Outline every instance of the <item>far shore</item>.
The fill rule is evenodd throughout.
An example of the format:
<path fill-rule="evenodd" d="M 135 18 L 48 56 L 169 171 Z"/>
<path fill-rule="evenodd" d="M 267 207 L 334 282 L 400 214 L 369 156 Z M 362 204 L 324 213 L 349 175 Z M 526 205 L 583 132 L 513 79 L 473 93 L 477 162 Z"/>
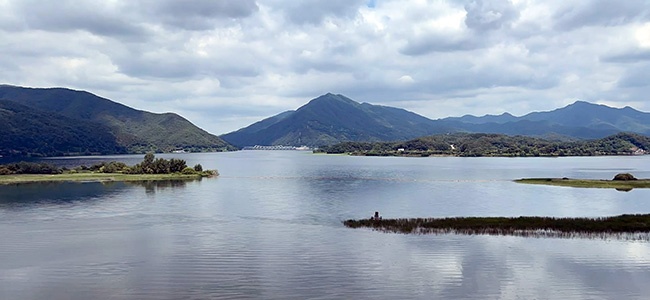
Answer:
<path fill-rule="evenodd" d="M 31 174 L 9 175 L 4 175 L 0 176 L 0 185 L 24 183 L 55 182 L 111 182 L 118 181 L 122 182 L 145 181 L 181 180 L 186 180 L 199 179 L 203 177 L 212 177 L 205 174 L 182 174 L 178 173 L 170 174 L 133 174 L 111 173 L 105 173 L 87 172 L 85 173 L 70 173 L 46 175 L 44 174 Z"/>

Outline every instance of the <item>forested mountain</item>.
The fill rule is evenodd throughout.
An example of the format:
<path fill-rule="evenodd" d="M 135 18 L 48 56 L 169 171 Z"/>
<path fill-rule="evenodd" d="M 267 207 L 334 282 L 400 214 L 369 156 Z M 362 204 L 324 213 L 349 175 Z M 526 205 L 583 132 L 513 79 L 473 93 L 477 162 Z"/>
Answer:
<path fill-rule="evenodd" d="M 519 122 L 525 121 L 532 122 L 543 122 L 551 126 L 556 126 L 566 128 L 584 128 L 583 132 L 577 132 L 566 135 L 578 137 L 589 137 L 585 135 L 587 130 L 598 135 L 620 132 L 634 132 L 648 135 L 650 132 L 650 113 L 641 112 L 630 107 L 618 108 L 614 108 L 603 105 L 594 104 L 583 101 L 578 101 L 565 107 L 551 111 L 543 112 L 532 112 L 520 117 L 515 117 L 507 113 L 498 116 L 488 115 L 481 117 L 477 117 L 469 115 L 458 118 L 446 118 L 441 120 L 446 121 L 457 121 L 468 123 L 481 125 L 508 124 L 515 125 Z"/>
<path fill-rule="evenodd" d="M 67 154 L 97 154 L 126 153 L 126 148 L 118 143 L 115 137 L 105 125 L 87 121 L 82 121 L 70 118 L 53 113 L 36 110 L 12 101 L 0 100 L 0 156 L 21 156 L 38 155 L 53 156 Z"/>
<path fill-rule="evenodd" d="M 312 100 L 295 111 L 289 111 L 266 119 L 234 132 L 223 135 L 223 139 L 239 147 L 257 145 L 325 146 L 347 141 L 362 141 L 366 142 L 402 140 L 441 133 L 488 133 L 531 136 L 566 140 L 585 139 L 595 139 L 626 131 L 650 135 L 650 114 L 637 111 L 629 107 L 620 109 L 579 101 L 563 108 L 548 112 L 534 112 L 518 118 L 508 113 L 478 117 L 468 115 L 461 117 L 432 120 L 402 109 L 356 102 L 342 95 L 327 94 Z"/>
<path fill-rule="evenodd" d="M 417 137 L 437 132 L 444 132 L 449 129 L 442 126 L 438 126 L 431 120 L 411 112 L 401 109 L 364 103 L 360 104 L 342 95 L 336 95 L 329 93 L 312 100 L 295 111 L 289 111 L 261 121 L 240 130 L 220 136 L 225 140 L 239 147 L 255 145 L 298 145 L 319 146 L 332 144 L 342 141 L 380 141 L 405 139 Z"/>
<path fill-rule="evenodd" d="M 103 132 L 99 129 L 98 134 L 111 134 L 119 145 L 132 153 L 142 153 L 148 151 L 161 151 L 166 152 L 181 148 L 196 151 L 214 151 L 235 149 L 218 137 L 199 128 L 180 116 L 172 113 L 157 114 L 134 109 L 84 91 L 78 91 L 61 88 L 52 88 L 38 89 L 1 85 L 0 90 L 0 99 L 12 101 L 39 111 L 49 113 L 52 118 L 64 117 L 81 121 L 80 125 L 91 124 L 102 125 Z M 58 128 L 44 126 L 40 129 L 47 133 L 58 132 Z"/>

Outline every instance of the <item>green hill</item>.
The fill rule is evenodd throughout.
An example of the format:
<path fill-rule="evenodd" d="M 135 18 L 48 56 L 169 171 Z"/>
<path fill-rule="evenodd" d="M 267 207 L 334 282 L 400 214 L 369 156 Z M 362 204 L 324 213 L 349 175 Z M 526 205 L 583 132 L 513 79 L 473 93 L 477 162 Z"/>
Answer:
<path fill-rule="evenodd" d="M 126 148 L 119 144 L 107 126 L 91 122 L 76 120 L 53 113 L 40 111 L 8 100 L 0 100 L 0 156 L 53 156 L 75 154 L 79 155 L 92 154 L 126 153 Z"/>
<path fill-rule="evenodd" d="M 0 86 L 0 99 L 9 100 L 42 111 L 64 116 L 68 118 L 104 125 L 115 138 L 118 144 L 125 148 L 131 153 L 141 153 L 149 151 L 169 152 L 175 149 L 189 149 L 193 151 L 219 151 L 236 149 L 218 137 L 199 128 L 177 114 L 171 113 L 158 114 L 134 109 L 84 91 L 78 91 L 61 88 L 51 88 L 41 89 L 10 86 Z M 45 130 L 51 130 L 45 126 Z"/>

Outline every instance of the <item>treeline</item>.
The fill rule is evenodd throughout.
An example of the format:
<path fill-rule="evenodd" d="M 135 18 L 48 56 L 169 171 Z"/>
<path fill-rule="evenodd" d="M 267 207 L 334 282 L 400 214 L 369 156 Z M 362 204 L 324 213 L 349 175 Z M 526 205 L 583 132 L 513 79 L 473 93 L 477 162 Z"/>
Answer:
<path fill-rule="evenodd" d="M 19 162 L 15 163 L 0 165 L 0 175 L 25 174 L 61 174 L 63 171 L 63 169 L 53 165 L 45 163 Z"/>
<path fill-rule="evenodd" d="M 347 153 L 353 155 L 376 156 L 419 156 L 446 155 L 467 157 L 490 156 L 582 156 L 643 154 L 650 149 L 650 138 L 642 135 L 631 133 L 621 133 L 597 140 L 581 141 L 562 141 L 520 136 L 511 136 L 499 134 L 475 134 L 457 133 L 451 134 L 429 136 L 407 141 L 395 142 L 345 142 L 321 148 L 317 151 L 333 154 Z"/>
<path fill-rule="evenodd" d="M 143 161 L 133 166 L 129 166 L 122 162 L 113 161 L 109 162 L 102 162 L 88 167 L 83 165 L 73 169 L 62 168 L 46 163 L 22 162 L 0 165 L 0 175 L 25 174 L 61 174 L 66 172 L 71 173 L 88 172 L 111 173 L 136 174 L 170 174 L 179 173 L 188 175 L 208 172 L 212 173 L 216 171 L 204 171 L 202 166 L 198 164 L 193 167 L 188 167 L 185 160 L 172 158 L 168 160 L 163 158 L 157 158 L 151 153 L 147 153 L 144 157 Z"/>

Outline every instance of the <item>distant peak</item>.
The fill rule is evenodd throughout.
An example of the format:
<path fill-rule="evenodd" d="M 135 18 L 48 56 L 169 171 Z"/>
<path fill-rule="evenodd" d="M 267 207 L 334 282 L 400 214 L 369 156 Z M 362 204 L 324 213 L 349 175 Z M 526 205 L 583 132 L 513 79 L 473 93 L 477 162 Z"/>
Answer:
<path fill-rule="evenodd" d="M 332 98 L 342 98 L 340 97 L 346 98 L 346 97 L 340 94 L 336 94 L 329 92 L 325 94 L 318 97 L 319 98 L 323 97 Z"/>
<path fill-rule="evenodd" d="M 566 107 L 584 107 L 582 108 L 590 107 L 594 107 L 609 109 L 620 110 L 624 110 L 628 111 L 631 110 L 636 111 L 635 109 L 629 106 L 628 106 L 621 108 L 614 107 L 604 104 L 593 103 L 585 101 L 579 100 L 577 101 L 576 101 L 572 104 L 571 104 Z"/>
<path fill-rule="evenodd" d="M 598 105 L 582 100 L 578 100 L 573 103 L 568 105 L 569 106 L 591 106 Z"/>
<path fill-rule="evenodd" d="M 319 102 L 324 100 L 327 101 L 337 101 L 354 104 L 358 104 L 357 102 L 343 95 L 339 94 L 328 93 L 323 95 L 311 100 L 314 101 L 319 101 Z"/>

